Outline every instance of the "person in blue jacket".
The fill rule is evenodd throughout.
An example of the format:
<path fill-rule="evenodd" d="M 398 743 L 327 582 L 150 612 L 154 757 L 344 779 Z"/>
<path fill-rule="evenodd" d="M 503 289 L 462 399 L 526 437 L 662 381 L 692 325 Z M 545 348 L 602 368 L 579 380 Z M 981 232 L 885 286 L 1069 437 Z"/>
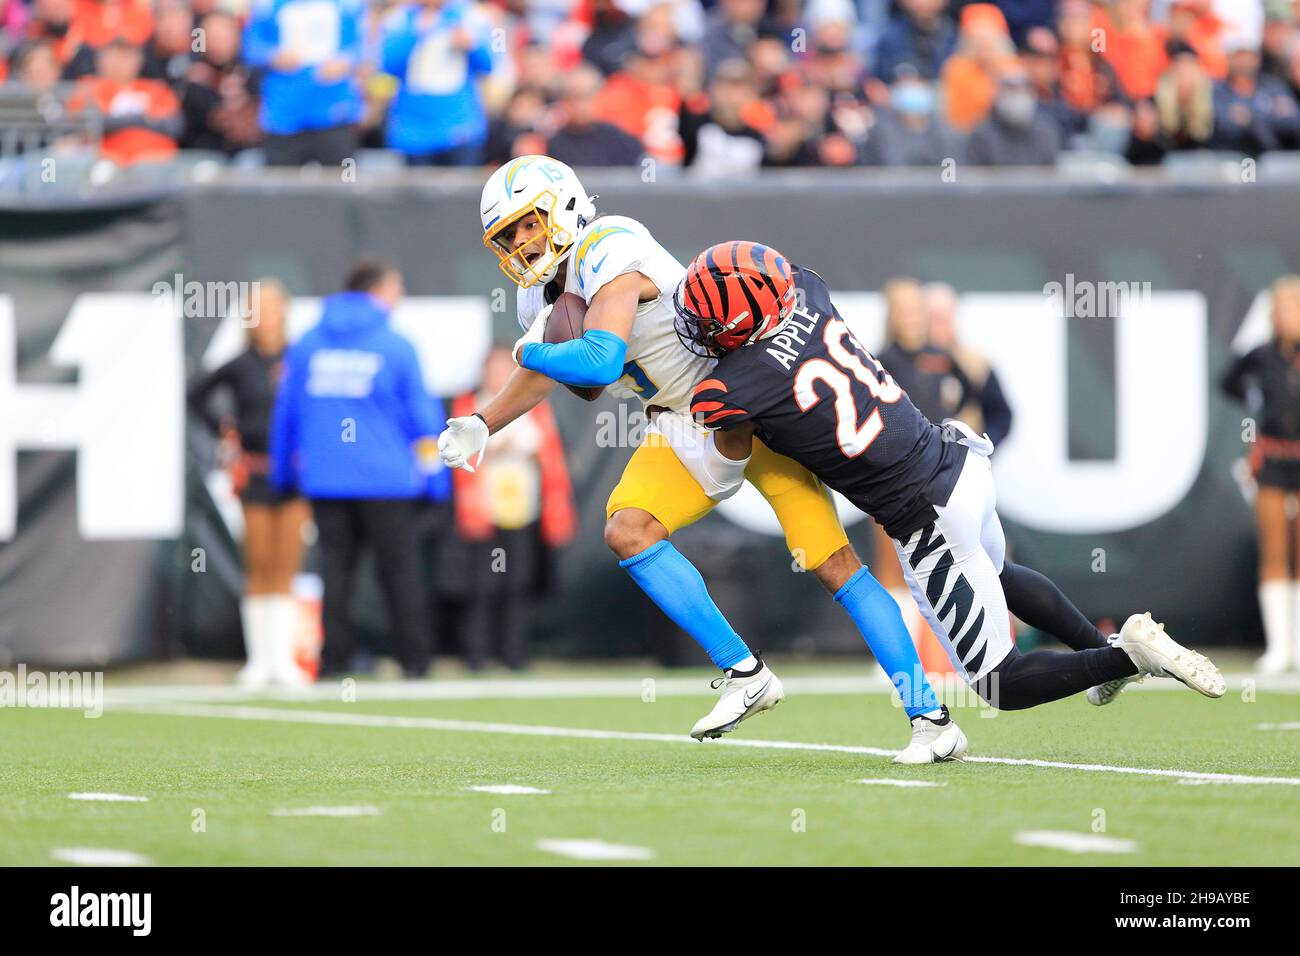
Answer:
<path fill-rule="evenodd" d="M 366 260 L 353 267 L 344 291 L 325 298 L 320 322 L 288 350 L 272 416 L 270 443 L 270 483 L 282 490 L 296 489 L 311 500 L 318 536 L 324 586 L 321 676 L 347 673 L 354 648 L 348 612 L 357 557 L 362 544 L 372 545 L 394 635 L 394 649 L 405 676 L 424 676 L 431 659 L 427 589 L 417 520 L 422 498 L 436 492 L 428 471 L 438 468 L 436 438 L 446 421 L 441 403 L 427 392 L 414 346 L 388 324 L 391 312 L 403 295 L 401 272 L 387 262 Z"/>
<path fill-rule="evenodd" d="M 488 119 L 478 91 L 478 78 L 492 71 L 493 61 L 485 27 L 471 16 L 469 5 L 458 0 L 424 0 L 398 8 L 385 24 L 381 52 L 382 70 L 398 78 L 400 87 L 388 113 L 387 145 L 405 154 L 409 164 L 456 166 L 481 164 L 488 133 Z"/>
<path fill-rule="evenodd" d="M 357 154 L 356 126 L 363 113 L 363 97 L 357 74 L 362 52 L 363 0 L 254 0 L 244 37 L 244 60 L 263 71 L 260 123 L 266 135 L 264 150 L 269 165 L 300 165 L 311 162 L 334 166 Z"/>

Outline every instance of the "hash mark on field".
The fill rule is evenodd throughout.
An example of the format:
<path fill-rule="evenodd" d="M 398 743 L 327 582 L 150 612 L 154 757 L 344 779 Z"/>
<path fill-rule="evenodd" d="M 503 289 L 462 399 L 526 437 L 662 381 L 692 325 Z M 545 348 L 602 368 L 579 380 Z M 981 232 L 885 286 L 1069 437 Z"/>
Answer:
<path fill-rule="evenodd" d="M 648 860 L 654 857 L 654 851 L 648 848 L 615 844 L 595 839 L 542 839 L 536 844 L 539 850 L 574 859 L 593 861 L 620 860 Z"/>
<path fill-rule="evenodd" d="M 1282 723 L 1265 723 L 1256 725 L 1256 729 L 1261 730 L 1300 730 L 1300 722 L 1284 722 Z"/>
<path fill-rule="evenodd" d="M 579 739 L 688 744 L 694 747 L 706 746 L 685 735 L 471 721 L 426 717 L 407 717 L 322 711 L 290 710 L 271 707 L 171 703 L 118 706 L 119 711 L 154 715 L 199 717 L 344 726 L 381 727 Z M 1198 779 L 1226 783 L 1300 786 L 1300 777 L 1270 777 L 1211 772 L 1074 763 L 1036 759 L 968 756 L 964 762 L 1110 773 L 1153 777 Z M 714 746 L 839 753 L 892 757 L 900 750 L 872 747 L 730 737 L 711 742 Z"/>
<path fill-rule="evenodd" d="M 130 851 L 104 848 L 73 847 L 51 849 L 51 856 L 54 860 L 83 866 L 148 866 L 152 862 L 146 857 Z"/>
<path fill-rule="evenodd" d="M 148 802 L 148 797 L 126 795 L 114 793 L 82 792 L 68 793 L 68 799 L 83 801 L 120 802 Z"/>
<path fill-rule="evenodd" d="M 1097 834 L 1062 831 L 1045 830 L 1043 831 L 1022 831 L 1016 834 L 1015 842 L 1020 845 L 1062 850 L 1074 853 L 1105 853 L 1118 854 L 1135 852 L 1138 844 L 1132 840 L 1110 837 Z"/>
<path fill-rule="evenodd" d="M 297 808 L 283 808 L 270 811 L 270 816 L 285 817 L 346 817 L 377 816 L 381 815 L 381 811 L 375 806 L 338 806 L 334 807 L 320 806 Z"/>
<path fill-rule="evenodd" d="M 854 779 L 854 783 L 869 785 L 884 785 L 905 788 L 932 788 L 946 786 L 946 782 L 941 782 L 905 779 L 879 778 Z"/>
<path fill-rule="evenodd" d="M 503 795 L 548 795 L 552 791 L 525 786 L 508 784 L 492 785 L 473 786 L 466 788 L 467 790 L 485 793 Z"/>

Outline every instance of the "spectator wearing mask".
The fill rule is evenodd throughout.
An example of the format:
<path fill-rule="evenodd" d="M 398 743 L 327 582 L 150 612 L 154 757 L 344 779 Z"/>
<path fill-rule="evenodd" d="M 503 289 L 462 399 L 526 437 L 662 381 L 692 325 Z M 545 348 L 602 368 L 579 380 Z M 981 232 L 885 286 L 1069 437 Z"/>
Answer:
<path fill-rule="evenodd" d="M 970 426 L 978 433 L 985 433 L 996 447 L 1010 434 L 1013 416 L 997 375 L 984 355 L 957 340 L 957 295 L 952 287 L 944 283 L 928 283 L 923 290 L 923 301 L 928 322 L 928 344 L 952 356 L 968 383 L 970 394 L 954 416 Z"/>
<path fill-rule="evenodd" d="M 215 12 L 205 16 L 200 23 L 204 38 L 203 50 L 189 66 L 185 76 L 191 96 L 197 105 L 195 121 L 188 125 L 181 143 L 182 147 L 215 150 L 230 155 L 261 144 L 263 136 L 258 120 L 259 101 L 257 77 L 240 59 L 240 27 L 230 14 Z"/>
<path fill-rule="evenodd" d="M 139 77 L 143 56 L 141 50 L 122 36 L 109 41 L 98 53 L 98 71 L 96 76 L 82 79 L 67 103 L 72 114 L 95 109 L 102 117 L 104 134 L 100 149 L 104 157 L 120 165 L 127 165 L 147 161 L 164 161 L 173 157 L 178 150 L 177 141 L 183 128 L 179 102 L 164 83 Z"/>
<path fill-rule="evenodd" d="M 1257 158 L 1263 151 L 1276 150 L 1300 140 L 1300 109 L 1284 83 L 1274 77 L 1260 74 L 1260 56 L 1257 48 L 1244 38 L 1228 37 L 1224 44 L 1227 61 L 1227 74 L 1224 80 L 1215 84 L 1213 95 L 1214 125 L 1213 144 L 1215 148 L 1239 152 Z"/>
<path fill-rule="evenodd" d="M 243 687 L 258 688 L 273 684 L 294 686 L 306 683 L 306 676 L 295 662 L 297 607 L 291 591 L 293 578 L 300 567 L 303 549 L 302 530 L 311 515 L 305 501 L 292 492 L 277 492 L 269 483 L 269 436 L 272 411 L 286 347 L 287 293 L 280 283 L 270 278 L 253 282 L 252 300 L 246 304 L 254 322 L 248 329 L 247 348 L 232 360 L 195 380 L 188 393 L 189 406 L 220 438 L 235 494 L 240 498 L 244 521 L 244 596 L 241 600 L 241 619 L 248 661 L 237 677 Z M 234 415 L 223 416 L 216 413 L 212 399 L 224 392 L 232 402 Z"/>
<path fill-rule="evenodd" d="M 1287 504 L 1300 493 L 1300 275 L 1280 277 L 1272 286 L 1271 320 L 1272 340 L 1235 359 L 1226 372 L 1221 386 L 1228 395 L 1247 404 L 1259 423 L 1258 439 L 1250 457 L 1257 484 L 1255 507 L 1259 541 L 1259 596 L 1267 649 L 1257 666 L 1263 673 L 1277 673 L 1300 666 L 1300 538 Z"/>
<path fill-rule="evenodd" d="M 1205 149 L 1210 143 L 1215 128 L 1214 115 L 1213 82 L 1205 71 L 1195 50 L 1182 41 L 1171 41 L 1169 45 L 1170 65 L 1159 81 L 1154 101 L 1159 118 L 1159 144 L 1166 151 Z"/>
<path fill-rule="evenodd" d="M 431 661 L 427 588 L 417 519 L 417 502 L 427 494 L 436 457 L 436 438 L 446 421 L 439 402 L 427 393 L 415 347 L 389 325 L 389 317 L 404 293 L 401 275 L 393 265 L 380 261 L 362 261 L 353 268 L 344 291 L 324 299 L 320 322 L 289 349 L 272 417 L 270 445 L 272 486 L 283 494 L 295 489 L 310 499 L 317 529 L 324 589 L 321 676 L 334 676 L 348 672 L 353 651 L 350 610 L 354 572 L 360 548 L 367 543 L 374 550 L 399 662 L 406 677 L 423 677 Z"/>
<path fill-rule="evenodd" d="M 596 68 L 584 64 L 565 74 L 561 81 L 561 98 L 555 110 L 561 125 L 549 138 L 546 148 L 540 151 L 573 167 L 596 166 L 633 166 L 640 162 L 643 152 L 640 142 L 620 128 L 597 117 L 596 98 L 604 79 Z"/>
<path fill-rule="evenodd" d="M 972 133 L 968 143 L 967 160 L 975 165 L 1002 166 L 1047 166 L 1053 164 L 1062 145 L 1062 134 L 1055 121 L 1042 111 L 1023 67 L 1010 67 L 1004 74 L 990 117 Z"/>
<path fill-rule="evenodd" d="M 907 64 L 896 70 L 897 79 L 890 90 L 888 106 L 877 111 L 877 121 L 865 145 L 863 159 L 866 164 L 880 166 L 938 166 L 948 159 L 960 162 L 965 160 L 964 141 L 937 114 L 933 86 L 915 74 Z"/>
<path fill-rule="evenodd" d="M 528 639 L 538 603 L 553 578 L 554 551 L 571 541 L 576 531 L 576 514 L 571 483 L 558 430 L 548 403 L 542 402 L 510 426 L 491 437 L 481 466 L 473 472 L 461 469 L 453 473 L 457 532 L 465 544 L 470 594 L 463 633 L 466 664 L 471 671 L 480 670 L 495 651 L 510 670 L 523 670 L 528 664 Z M 516 367 L 507 348 L 497 346 L 488 354 L 480 396 L 464 395 L 453 404 L 454 415 L 469 415 L 499 391 Z"/>
<path fill-rule="evenodd" d="M 893 84 L 898 78 L 898 69 L 906 64 L 923 80 L 934 81 L 938 79 L 942 65 L 953 52 L 957 42 L 957 29 L 942 0 L 900 0 L 901 11 L 892 17 L 881 33 L 876 49 L 873 73 L 887 84 Z"/>
<path fill-rule="evenodd" d="M 336 166 L 355 154 L 357 141 L 354 126 L 362 117 L 363 97 L 355 76 L 361 52 L 363 0 L 254 0 L 243 41 L 245 61 L 263 71 L 260 121 L 266 136 L 264 151 L 269 165 L 301 165 L 312 162 Z"/>
<path fill-rule="evenodd" d="M 967 133 L 983 122 L 988 115 L 998 91 L 998 78 L 1015 54 L 1003 13 L 991 3 L 975 3 L 962 8 L 957 51 L 946 61 L 941 71 L 941 81 L 947 122 L 960 133 Z"/>
<path fill-rule="evenodd" d="M 684 162 L 693 172 L 704 175 L 725 175 L 755 171 L 761 166 L 764 154 L 764 135 L 751 121 L 759 121 L 753 111 L 761 110 L 753 83 L 753 72 L 748 63 L 739 59 L 725 61 L 717 66 L 703 103 L 684 103 L 681 125 L 685 153 Z"/>
<path fill-rule="evenodd" d="M 382 70 L 399 78 L 399 91 L 389 110 L 387 144 L 405 155 L 410 165 L 467 166 L 483 163 L 489 121 L 478 91 L 478 79 L 492 72 L 493 60 L 484 23 L 475 18 L 470 5 L 458 0 L 425 0 L 399 8 L 386 23 L 382 48 Z"/>

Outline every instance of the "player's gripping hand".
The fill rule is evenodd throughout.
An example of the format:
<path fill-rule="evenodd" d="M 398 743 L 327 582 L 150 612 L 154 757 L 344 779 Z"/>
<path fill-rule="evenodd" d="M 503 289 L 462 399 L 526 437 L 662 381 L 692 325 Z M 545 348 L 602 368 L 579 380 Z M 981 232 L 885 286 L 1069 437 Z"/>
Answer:
<path fill-rule="evenodd" d="M 487 424 L 480 415 L 473 415 L 448 419 L 447 427 L 438 438 L 439 453 L 442 461 L 449 468 L 462 468 L 472 473 L 481 462 L 489 436 Z"/>
<path fill-rule="evenodd" d="M 548 318 L 553 306 L 548 304 L 540 310 L 532 325 L 524 335 L 516 341 L 512 349 L 512 356 L 516 364 L 522 366 L 522 353 L 525 345 L 531 343 L 543 343 Z"/>

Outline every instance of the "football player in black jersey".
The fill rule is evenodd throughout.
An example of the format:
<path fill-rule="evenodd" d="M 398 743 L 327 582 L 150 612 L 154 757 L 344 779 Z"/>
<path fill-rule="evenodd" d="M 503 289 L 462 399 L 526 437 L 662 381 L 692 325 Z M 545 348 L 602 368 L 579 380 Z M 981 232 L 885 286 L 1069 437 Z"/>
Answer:
<path fill-rule="evenodd" d="M 1003 710 L 1023 709 L 1110 684 L 1112 690 L 1146 676 L 1170 676 L 1212 698 L 1224 695 L 1225 681 L 1209 659 L 1176 643 L 1148 614 L 1132 614 L 1119 634 L 1106 641 L 1051 581 L 1038 573 L 1006 561 L 990 462 L 991 442 L 955 421 L 936 426 L 921 414 L 876 358 L 860 345 L 834 307 L 826 283 L 816 273 L 757 243 L 734 241 L 709 247 L 692 262 L 674 297 L 679 335 L 689 347 L 720 358 L 712 374 L 696 388 L 691 411 L 704 426 L 718 430 L 716 448 L 732 460 L 745 460 L 755 434 L 772 449 L 799 462 L 881 524 L 893 540 L 913 595 L 957 670 L 988 703 Z M 1076 649 L 1070 653 L 1041 652 L 1021 656 L 1012 642 L 1008 610 Z"/>

